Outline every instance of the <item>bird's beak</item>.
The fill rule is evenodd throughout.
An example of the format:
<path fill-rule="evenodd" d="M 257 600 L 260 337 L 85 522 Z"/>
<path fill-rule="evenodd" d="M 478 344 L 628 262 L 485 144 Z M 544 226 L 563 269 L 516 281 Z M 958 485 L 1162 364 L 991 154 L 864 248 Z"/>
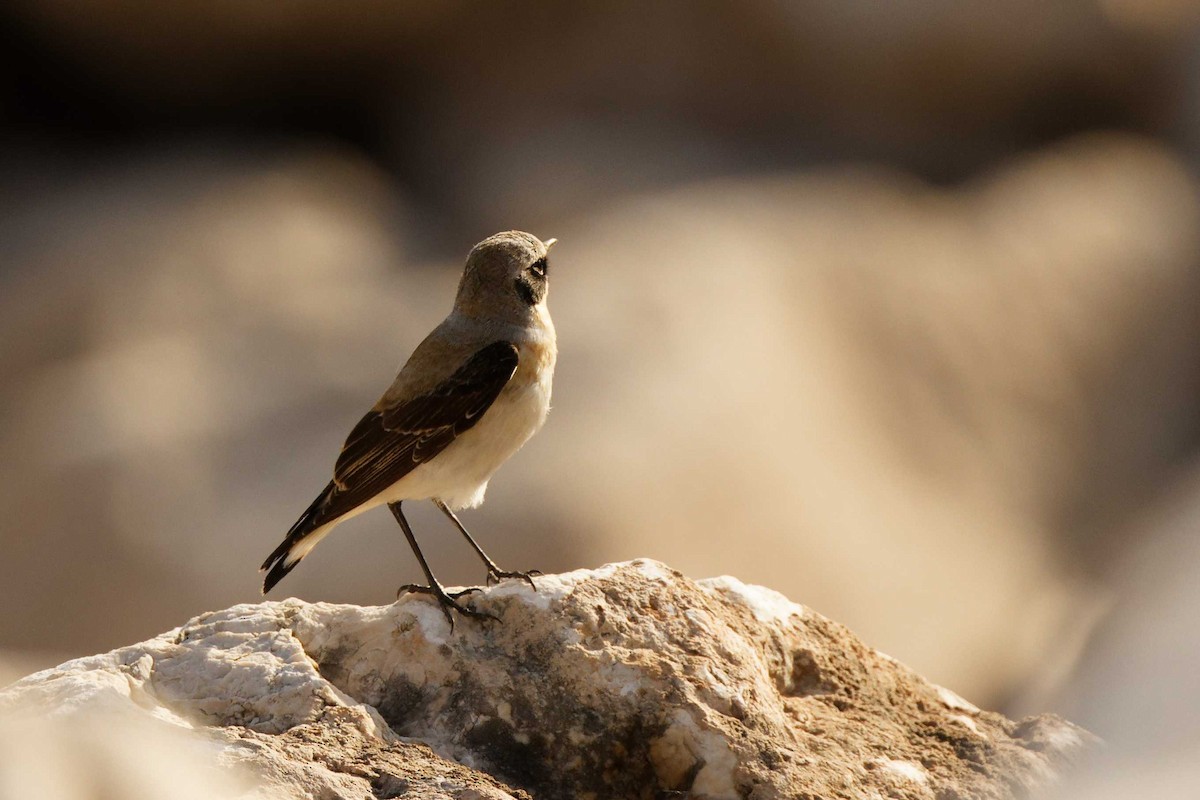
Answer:
<path fill-rule="evenodd" d="M 547 252 L 558 242 L 557 238 L 550 238 L 544 242 Z"/>

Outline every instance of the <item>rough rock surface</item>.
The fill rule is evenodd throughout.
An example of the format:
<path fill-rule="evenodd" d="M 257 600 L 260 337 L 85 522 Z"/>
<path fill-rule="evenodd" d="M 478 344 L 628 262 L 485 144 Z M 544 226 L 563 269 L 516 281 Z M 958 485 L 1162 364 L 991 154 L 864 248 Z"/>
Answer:
<path fill-rule="evenodd" d="M 473 595 L 474 606 L 499 615 L 499 624 L 462 619 L 452 631 L 437 607 L 425 596 L 407 596 L 389 607 L 364 607 L 288 601 L 239 606 L 203 615 L 153 640 L 37 673 L 0 692 L 0 712 L 67 718 L 89 712 L 138 709 L 161 723 L 190 729 L 216 746 L 220 763 L 248 767 L 256 779 L 255 797 L 368 798 L 907 798 L 1014 798 L 1046 785 L 1090 745 L 1091 735 L 1061 719 L 1045 715 L 1015 722 L 977 708 L 868 647 L 843 627 L 773 592 L 725 577 L 695 582 L 654 561 L 637 561 L 537 579 L 538 592 L 515 580 Z"/>

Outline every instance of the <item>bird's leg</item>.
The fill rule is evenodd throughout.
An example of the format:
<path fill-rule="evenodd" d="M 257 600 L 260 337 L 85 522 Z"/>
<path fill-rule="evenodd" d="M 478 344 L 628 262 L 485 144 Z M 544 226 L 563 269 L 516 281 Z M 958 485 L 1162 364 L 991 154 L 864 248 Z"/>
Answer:
<path fill-rule="evenodd" d="M 493 562 L 476 542 L 450 508 L 441 499 L 434 499 L 434 503 L 455 525 L 485 564 L 488 572 L 488 583 L 508 578 L 519 578 L 528 582 L 536 591 L 537 587 L 531 576 L 543 574 L 538 570 L 532 570 L 525 572 L 515 571 L 511 572 L 502 570 Z"/>
<path fill-rule="evenodd" d="M 447 593 L 442 585 L 437 581 L 421 551 L 411 528 L 401 509 L 401 502 L 387 504 L 400 525 L 430 585 L 424 587 L 409 585 L 400 587 L 396 596 L 406 592 L 413 592 L 431 594 L 437 599 L 443 612 L 446 616 L 453 632 L 454 620 L 450 608 L 466 616 L 484 619 L 499 620 L 495 615 L 475 610 L 462 605 L 456 599 L 476 589 L 470 589 L 452 594 Z"/>

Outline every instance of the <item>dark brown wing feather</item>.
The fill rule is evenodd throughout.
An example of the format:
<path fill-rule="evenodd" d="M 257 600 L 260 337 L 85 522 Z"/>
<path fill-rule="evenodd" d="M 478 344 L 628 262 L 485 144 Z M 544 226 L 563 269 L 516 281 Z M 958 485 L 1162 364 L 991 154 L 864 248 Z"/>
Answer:
<path fill-rule="evenodd" d="M 334 469 L 334 489 L 321 511 L 322 524 L 343 514 L 371 498 L 406 475 L 418 465 L 435 457 L 458 436 L 475 425 L 491 405 L 514 373 L 518 363 L 518 350 L 512 343 L 501 341 L 484 347 L 445 381 L 428 393 L 390 408 L 370 412 L 356 425 L 347 439 Z"/>
<path fill-rule="evenodd" d="M 393 407 L 369 412 L 352 430 L 336 463 L 335 477 L 291 528 L 283 541 L 262 565 L 266 572 L 263 591 L 264 595 L 298 564 L 298 560 L 288 561 L 292 549 L 316 529 L 354 509 L 438 454 L 458 436 L 475 425 L 495 400 L 515 372 L 518 362 L 518 350 L 512 343 L 500 341 L 482 348 L 445 381 L 428 393 Z"/>

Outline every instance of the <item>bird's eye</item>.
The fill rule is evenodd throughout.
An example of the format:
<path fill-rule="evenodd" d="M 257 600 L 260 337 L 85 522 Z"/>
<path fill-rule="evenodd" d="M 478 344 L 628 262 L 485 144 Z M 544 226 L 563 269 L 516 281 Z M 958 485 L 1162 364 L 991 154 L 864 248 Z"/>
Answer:
<path fill-rule="evenodd" d="M 544 257 L 537 260 L 531 265 L 530 270 L 533 274 L 540 278 L 545 278 L 548 266 L 547 261 Z"/>

